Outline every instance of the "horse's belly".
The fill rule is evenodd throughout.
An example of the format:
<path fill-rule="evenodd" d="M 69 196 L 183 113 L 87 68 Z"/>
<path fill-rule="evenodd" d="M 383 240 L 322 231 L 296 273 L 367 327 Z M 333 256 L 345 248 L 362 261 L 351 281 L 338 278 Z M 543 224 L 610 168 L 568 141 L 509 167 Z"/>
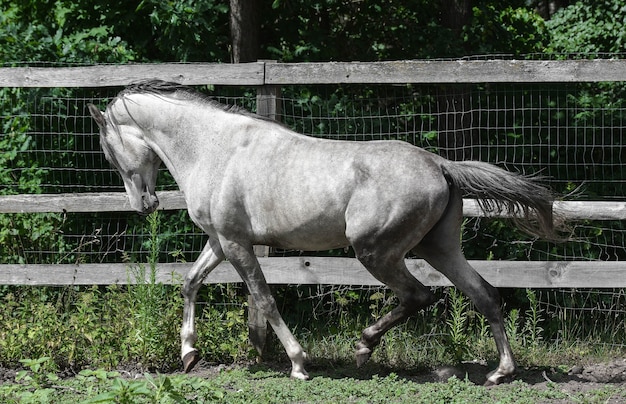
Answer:
<path fill-rule="evenodd" d="M 332 249 L 347 246 L 349 243 L 345 234 L 345 220 L 323 216 L 303 218 L 294 218 L 287 215 L 281 217 L 275 216 L 275 220 L 262 224 L 258 223 L 253 227 L 257 244 L 269 245 L 274 247 L 294 249 L 311 251 Z"/>
<path fill-rule="evenodd" d="M 315 237 L 315 235 L 306 235 L 303 237 L 291 237 L 282 239 L 278 238 L 269 243 L 265 243 L 273 247 L 309 251 L 318 251 L 327 250 L 344 247 L 350 244 L 345 237 L 331 238 L 327 236 L 321 237 Z"/>

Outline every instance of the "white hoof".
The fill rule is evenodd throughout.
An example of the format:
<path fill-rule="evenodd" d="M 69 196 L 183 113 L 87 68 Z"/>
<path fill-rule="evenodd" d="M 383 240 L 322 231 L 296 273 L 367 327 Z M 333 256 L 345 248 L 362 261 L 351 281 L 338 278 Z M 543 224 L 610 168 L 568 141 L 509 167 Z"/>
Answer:
<path fill-rule="evenodd" d="M 297 371 L 293 370 L 292 371 L 290 377 L 294 379 L 301 380 L 309 380 L 310 377 L 309 377 L 308 373 L 304 370 Z"/>

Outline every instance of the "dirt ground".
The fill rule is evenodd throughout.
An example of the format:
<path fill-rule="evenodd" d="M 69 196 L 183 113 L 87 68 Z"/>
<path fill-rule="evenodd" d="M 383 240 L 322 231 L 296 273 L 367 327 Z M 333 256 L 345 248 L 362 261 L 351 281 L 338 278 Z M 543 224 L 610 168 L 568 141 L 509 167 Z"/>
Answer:
<path fill-rule="evenodd" d="M 548 384 L 556 384 L 559 390 L 570 393 L 577 393 L 601 388 L 606 385 L 619 386 L 626 386 L 626 359 L 617 359 L 610 362 L 575 366 L 566 372 L 549 369 L 520 369 L 514 379 L 522 381 L 534 388 L 541 389 L 547 388 Z M 477 384 L 482 384 L 489 369 L 484 363 L 464 363 L 457 366 L 447 366 L 429 370 L 406 372 L 401 372 L 396 369 L 387 369 L 375 368 L 356 370 L 352 367 L 340 367 L 328 370 L 326 365 L 318 364 L 310 364 L 308 369 L 312 377 L 319 376 L 365 378 L 371 377 L 375 374 L 383 375 L 389 372 L 394 371 L 400 376 L 417 383 L 436 382 L 443 382 L 453 376 L 462 379 L 467 378 Z M 224 365 L 213 365 L 201 361 L 190 374 L 194 376 L 209 378 L 222 371 L 232 367 L 243 366 L 268 368 L 288 374 L 289 366 L 285 363 L 265 363 L 261 365 L 250 364 Z M 17 370 L 0 367 L 0 384 L 14 382 Z M 141 377 L 145 372 L 140 369 L 125 368 L 117 370 L 124 376 L 130 378 Z M 61 377 L 73 377 L 77 371 L 68 369 L 60 374 Z M 171 374 L 180 374 L 179 371 Z"/>
<path fill-rule="evenodd" d="M 519 369 L 518 373 L 513 380 L 521 380 L 532 388 L 540 390 L 547 389 L 549 384 L 557 384 L 553 388 L 566 393 L 580 393 L 591 390 L 596 390 L 608 385 L 615 387 L 620 386 L 626 386 L 626 359 L 618 359 L 611 362 L 576 366 L 566 371 L 551 369 Z M 481 385 L 485 382 L 486 375 L 491 369 L 486 364 L 476 363 L 464 363 L 457 366 L 447 366 L 429 370 L 415 371 L 405 373 L 395 369 L 383 369 L 375 367 L 369 369 L 358 370 L 351 364 L 345 367 L 340 366 L 332 370 L 328 370 L 325 364 L 309 364 L 307 368 L 311 376 L 350 377 L 359 379 L 370 378 L 376 374 L 382 375 L 393 371 L 400 376 L 417 383 L 436 382 L 444 382 L 453 376 L 463 380 L 467 377 L 472 382 Z M 223 365 L 209 366 L 200 362 L 199 367 L 192 372 L 195 376 L 208 377 L 228 367 Z M 270 368 L 288 374 L 290 369 L 289 364 L 263 364 Z"/>
<path fill-rule="evenodd" d="M 537 389 L 546 389 L 548 384 L 558 384 L 558 390 L 571 393 L 580 392 L 600 388 L 605 384 L 626 386 L 626 359 L 619 359 L 612 362 L 574 366 L 566 372 L 553 369 L 519 369 L 513 380 L 520 380 Z M 486 365 L 475 363 L 465 363 L 458 366 L 443 367 L 426 372 L 422 375 L 417 377 L 417 381 L 443 382 L 452 376 L 462 379 L 466 377 L 474 383 L 481 384 L 485 381 L 485 377 L 490 369 Z"/>

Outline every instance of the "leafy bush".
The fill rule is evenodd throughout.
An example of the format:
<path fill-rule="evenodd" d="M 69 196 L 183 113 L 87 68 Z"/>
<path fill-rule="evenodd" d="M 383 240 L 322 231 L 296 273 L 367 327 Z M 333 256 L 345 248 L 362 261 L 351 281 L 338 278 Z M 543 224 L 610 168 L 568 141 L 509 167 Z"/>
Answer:
<path fill-rule="evenodd" d="M 567 7 L 558 10 L 555 14 L 546 24 L 551 33 L 551 50 L 558 53 L 587 54 L 587 57 L 602 53 L 615 52 L 624 52 L 626 45 L 626 33 L 623 29 L 623 25 L 626 18 L 626 7 L 622 1 L 617 0 L 596 1 L 579 1 Z"/>
<path fill-rule="evenodd" d="M 470 24 L 464 27 L 463 38 L 466 48 L 471 49 L 476 53 L 481 54 L 502 53 L 520 55 L 542 52 L 548 43 L 549 33 L 542 18 L 535 12 L 525 7 L 503 7 L 499 4 L 487 2 L 479 6 L 473 7 L 473 16 Z"/>
<path fill-rule="evenodd" d="M 39 62 L 92 63 L 102 62 L 115 63 L 124 63 L 135 59 L 136 54 L 128 48 L 127 43 L 113 33 L 113 27 L 109 25 L 91 24 L 99 19 L 99 10 L 76 1 L 65 1 L 55 2 L 55 7 L 43 7 L 35 1 L 18 2 L 2 1 L 4 10 L 0 18 L 0 63 L 7 64 L 18 62 Z M 93 14 L 89 14 L 89 9 L 94 10 Z"/>
<path fill-rule="evenodd" d="M 139 24 L 140 27 L 127 27 L 133 29 L 147 30 L 151 33 L 150 43 L 136 43 L 138 49 L 148 47 L 152 54 L 148 55 L 152 60 L 157 59 L 173 61 L 196 61 L 200 62 L 215 61 L 227 61 L 228 37 L 228 6 L 225 1 L 213 0 L 200 2 L 191 0 L 175 1 L 142 0 L 137 6 L 136 12 L 149 14 L 149 23 L 133 20 L 132 25 Z"/>

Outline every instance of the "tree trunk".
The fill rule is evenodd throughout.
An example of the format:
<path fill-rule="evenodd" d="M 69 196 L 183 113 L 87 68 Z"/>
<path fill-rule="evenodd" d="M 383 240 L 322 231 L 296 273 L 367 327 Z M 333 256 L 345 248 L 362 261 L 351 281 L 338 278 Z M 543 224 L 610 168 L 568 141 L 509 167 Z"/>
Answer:
<path fill-rule="evenodd" d="M 441 20 L 442 26 L 451 29 L 457 37 L 461 32 L 463 27 L 469 23 L 472 13 L 471 0 L 441 0 Z"/>
<path fill-rule="evenodd" d="M 442 156 L 452 160 L 465 160 L 472 157 L 472 146 L 475 140 L 475 130 L 471 129 L 472 121 L 472 111 L 470 103 L 469 89 L 467 85 L 444 86 L 437 95 L 439 117 L 438 121 L 439 145 Z M 460 36 L 465 25 L 469 24 L 472 14 L 471 0 L 442 0 L 440 5 L 441 9 L 441 22 L 443 26 L 451 30 L 454 36 Z"/>
<path fill-rule="evenodd" d="M 232 52 L 232 59 L 233 63 L 237 63 L 252 62 L 257 60 L 259 55 L 260 45 L 259 37 L 260 31 L 260 21 L 261 4 L 260 0 L 230 0 L 230 25 Z"/>
<path fill-rule="evenodd" d="M 555 13 L 560 9 L 569 6 L 570 0 L 540 0 L 536 1 L 534 6 L 537 13 L 545 20 L 549 20 L 554 13 Z"/>

